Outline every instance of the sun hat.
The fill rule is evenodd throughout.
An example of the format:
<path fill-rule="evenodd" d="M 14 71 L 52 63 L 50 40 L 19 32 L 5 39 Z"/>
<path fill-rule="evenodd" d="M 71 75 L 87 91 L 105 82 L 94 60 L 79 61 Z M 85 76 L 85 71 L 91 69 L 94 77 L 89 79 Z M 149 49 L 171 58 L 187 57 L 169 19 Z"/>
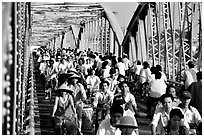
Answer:
<path fill-rule="evenodd" d="M 132 117 L 128 116 L 124 116 L 120 119 L 120 123 L 116 126 L 119 127 L 128 127 L 137 128 L 139 127 L 134 124 L 134 119 Z"/>
<path fill-rule="evenodd" d="M 76 74 L 79 75 L 79 74 L 76 69 L 69 69 L 67 72 L 68 75 Z"/>
<path fill-rule="evenodd" d="M 73 93 L 73 90 L 64 83 L 65 84 L 63 84 L 55 91 L 58 92 L 64 92 Z"/>
<path fill-rule="evenodd" d="M 74 78 L 81 79 L 81 77 L 80 76 L 76 74 L 73 74 L 69 76 L 70 80 L 72 78 L 73 79 Z"/>

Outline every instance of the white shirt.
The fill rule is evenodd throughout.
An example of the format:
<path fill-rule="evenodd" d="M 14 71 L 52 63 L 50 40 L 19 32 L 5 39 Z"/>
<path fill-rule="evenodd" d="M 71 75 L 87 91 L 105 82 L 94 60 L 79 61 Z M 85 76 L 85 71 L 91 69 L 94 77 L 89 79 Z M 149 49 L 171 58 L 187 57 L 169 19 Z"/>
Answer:
<path fill-rule="evenodd" d="M 110 77 L 107 77 L 109 78 L 104 79 L 108 81 L 110 85 L 109 84 L 109 89 L 112 93 L 113 92 L 118 83 L 117 79 L 115 77 L 114 79 Z"/>
<path fill-rule="evenodd" d="M 74 94 L 74 101 L 78 106 L 78 104 L 82 104 L 82 100 L 86 100 L 87 96 L 86 98 L 86 92 L 83 85 L 81 83 L 77 83 L 74 87 L 74 85 L 69 85 L 69 86 L 72 90 L 73 92 L 74 90 L 73 96 Z"/>
<path fill-rule="evenodd" d="M 105 93 L 102 91 L 98 91 L 95 96 L 93 103 L 94 107 L 97 107 L 98 103 L 103 104 L 107 104 L 112 102 L 114 96 L 113 95 L 110 91 L 108 91 Z"/>
<path fill-rule="evenodd" d="M 67 62 L 66 66 L 67 64 L 67 68 L 68 70 L 74 68 L 73 62 L 71 61 L 69 62 Z"/>
<path fill-rule="evenodd" d="M 156 132 L 156 134 L 164 134 L 164 129 L 163 127 L 167 126 L 168 122 L 170 118 L 169 114 L 166 113 L 163 106 L 161 107 L 160 107 L 156 109 L 154 114 L 153 117 L 151 124 L 151 125 L 155 125 L 153 126 L 157 127 Z M 184 118 L 182 121 L 182 125 L 187 126 L 185 127 L 189 128 L 189 126 L 186 120 Z M 182 108 L 176 107 L 172 107 L 172 109 L 178 108 L 179 109 L 183 112 L 181 109 Z"/>
<path fill-rule="evenodd" d="M 143 67 L 142 65 L 136 65 L 135 70 L 135 74 L 140 75 L 140 72 Z"/>
<path fill-rule="evenodd" d="M 58 68 L 59 72 L 60 73 L 64 73 L 65 72 L 67 68 L 66 64 L 60 63 L 59 64 Z"/>
<path fill-rule="evenodd" d="M 41 74 L 45 73 L 45 72 L 47 65 L 45 62 L 41 62 L 40 65 L 39 69 Z"/>
<path fill-rule="evenodd" d="M 101 122 L 97 131 L 96 135 L 121 135 L 121 132 L 119 128 L 113 127 L 110 123 L 110 118 L 106 118 L 108 119 L 105 119 Z M 136 134 L 133 130 L 132 135 L 136 135 Z"/>
<path fill-rule="evenodd" d="M 130 65 L 130 60 L 126 58 L 123 58 L 122 61 L 125 65 L 125 70 L 128 70 Z"/>
<path fill-rule="evenodd" d="M 124 76 L 125 76 L 125 72 L 126 68 L 124 63 L 120 62 L 119 61 L 116 65 L 117 68 L 118 66 L 119 70 L 119 74 L 123 75 Z"/>
<path fill-rule="evenodd" d="M 110 72 L 109 74 L 110 70 L 107 66 L 106 69 L 102 69 L 102 78 L 104 79 L 110 76 Z"/>
<path fill-rule="evenodd" d="M 150 84 L 150 95 L 148 96 L 155 98 L 159 98 L 164 94 L 166 93 L 166 89 L 167 85 L 162 81 L 159 79 L 154 79 L 156 80 L 152 80 L 152 82 Z"/>
<path fill-rule="evenodd" d="M 110 118 L 106 119 L 104 119 L 100 124 L 98 129 L 96 135 L 115 135 L 116 129 L 116 127 L 113 127 L 110 123 Z"/>
<path fill-rule="evenodd" d="M 140 72 L 140 81 L 142 84 L 146 82 L 150 83 L 152 81 L 151 72 L 149 68 L 146 69 L 142 68 Z"/>
<path fill-rule="evenodd" d="M 88 87 L 94 89 L 92 88 L 96 89 L 99 89 L 99 85 L 101 81 L 100 81 L 99 77 L 94 75 L 95 76 L 88 76 L 86 80 Z"/>
<path fill-rule="evenodd" d="M 160 80 L 164 82 L 167 82 L 167 78 L 164 72 L 160 71 L 161 75 L 161 76 Z"/>
<path fill-rule="evenodd" d="M 53 66 L 57 68 L 57 70 L 60 62 L 54 62 Z"/>
<path fill-rule="evenodd" d="M 134 96 L 130 93 L 126 93 L 128 94 L 125 96 L 125 101 L 127 104 L 128 102 L 130 106 L 133 105 L 137 107 L 136 101 Z M 134 110 L 131 109 L 133 108 L 129 108 L 133 113 L 134 115 Z"/>
<path fill-rule="evenodd" d="M 85 69 L 85 73 L 84 71 L 85 75 L 88 75 L 88 69 L 92 68 L 92 64 L 83 64 L 83 65 Z"/>
<path fill-rule="evenodd" d="M 190 69 L 186 69 L 184 72 L 184 77 L 183 75 L 185 83 L 185 88 L 187 89 L 189 85 L 193 82 L 197 82 L 196 74 L 198 71 L 196 69 L 192 68 Z"/>
<path fill-rule="evenodd" d="M 195 107 L 190 106 L 190 109 L 187 109 L 187 111 L 184 111 L 184 117 L 189 124 L 191 123 L 194 124 L 198 124 L 201 120 L 202 122 L 202 119 L 198 111 Z M 195 130 L 191 129 L 189 130 L 190 134 L 196 134 L 196 130 L 194 129 Z"/>

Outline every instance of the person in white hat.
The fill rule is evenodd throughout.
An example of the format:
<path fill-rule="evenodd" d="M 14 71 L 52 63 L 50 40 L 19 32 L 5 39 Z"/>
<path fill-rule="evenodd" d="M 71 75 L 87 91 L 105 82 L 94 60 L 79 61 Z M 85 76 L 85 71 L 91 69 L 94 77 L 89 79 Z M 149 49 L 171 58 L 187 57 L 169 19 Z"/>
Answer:
<path fill-rule="evenodd" d="M 77 115 L 76 110 L 74 106 L 74 102 L 71 93 L 73 93 L 72 89 L 71 88 L 67 86 L 67 82 L 64 82 L 57 90 L 58 96 L 56 96 L 55 100 L 55 104 L 53 108 L 52 116 L 53 122 L 54 132 L 56 135 L 60 135 L 64 133 L 62 132 L 61 127 L 63 123 L 67 129 L 69 128 L 70 124 L 73 125 L 77 125 Z"/>
<path fill-rule="evenodd" d="M 124 116 L 120 119 L 120 123 L 115 127 L 117 127 L 121 130 L 120 131 L 116 131 L 116 135 L 121 135 L 119 134 L 124 135 L 136 135 L 134 131 L 133 133 L 134 129 L 136 129 L 139 127 L 137 126 L 136 126 L 132 117 L 128 116 Z"/>

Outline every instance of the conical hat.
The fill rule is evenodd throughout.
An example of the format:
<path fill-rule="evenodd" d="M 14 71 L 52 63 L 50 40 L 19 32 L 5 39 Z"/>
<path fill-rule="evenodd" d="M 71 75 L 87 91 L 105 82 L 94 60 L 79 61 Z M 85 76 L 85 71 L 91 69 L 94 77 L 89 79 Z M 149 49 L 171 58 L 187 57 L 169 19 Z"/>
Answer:
<path fill-rule="evenodd" d="M 69 74 L 75 74 L 79 75 L 79 73 L 74 69 L 70 69 L 66 72 Z"/>
<path fill-rule="evenodd" d="M 80 76 L 76 74 L 73 74 L 69 76 L 70 80 L 72 78 L 82 79 L 81 78 Z"/>
<path fill-rule="evenodd" d="M 64 92 L 73 93 L 73 90 L 64 83 L 65 84 L 63 84 L 55 91 L 58 92 Z"/>

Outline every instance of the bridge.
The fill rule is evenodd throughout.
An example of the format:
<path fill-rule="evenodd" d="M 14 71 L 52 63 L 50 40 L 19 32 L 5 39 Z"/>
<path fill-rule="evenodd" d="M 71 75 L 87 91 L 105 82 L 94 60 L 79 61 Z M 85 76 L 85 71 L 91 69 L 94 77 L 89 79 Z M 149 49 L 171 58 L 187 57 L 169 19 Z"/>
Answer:
<path fill-rule="evenodd" d="M 49 125 L 45 127 L 49 113 L 46 108 L 53 105 L 42 106 L 47 102 L 39 100 L 43 95 L 42 89 L 39 80 L 32 54 L 32 49 L 40 47 L 45 47 L 54 51 L 58 48 L 77 48 L 83 51 L 89 48 L 92 50 L 102 54 L 102 55 L 112 53 L 121 58 L 123 54 L 127 54 L 132 64 L 135 60 L 148 61 L 152 67 L 158 64 L 162 65 L 169 82 L 181 86 L 181 79 L 182 73 L 187 67 L 187 63 L 191 61 L 195 62 L 196 69 L 202 71 L 202 6 L 201 2 L 144 2 L 138 3 L 133 16 L 124 35 L 119 24 L 113 12 L 105 5 L 97 3 L 41 3 L 19 2 L 11 3 L 3 2 L 2 5 L 2 82 L 2 134 L 7 135 L 16 135 L 27 134 L 32 135 L 49 134 L 53 134 Z"/>

